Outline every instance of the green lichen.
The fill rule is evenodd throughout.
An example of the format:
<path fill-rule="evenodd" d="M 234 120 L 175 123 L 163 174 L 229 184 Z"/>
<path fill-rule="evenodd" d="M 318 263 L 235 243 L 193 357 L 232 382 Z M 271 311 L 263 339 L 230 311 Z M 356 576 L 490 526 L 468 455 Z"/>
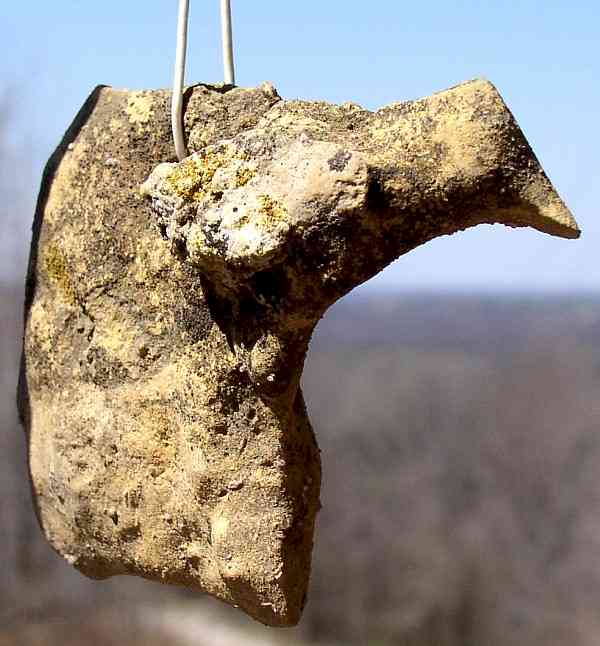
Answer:
<path fill-rule="evenodd" d="M 51 282 L 58 286 L 67 301 L 72 304 L 76 303 L 77 297 L 69 272 L 66 258 L 60 249 L 54 245 L 49 245 L 45 255 L 43 263 L 45 272 Z"/>

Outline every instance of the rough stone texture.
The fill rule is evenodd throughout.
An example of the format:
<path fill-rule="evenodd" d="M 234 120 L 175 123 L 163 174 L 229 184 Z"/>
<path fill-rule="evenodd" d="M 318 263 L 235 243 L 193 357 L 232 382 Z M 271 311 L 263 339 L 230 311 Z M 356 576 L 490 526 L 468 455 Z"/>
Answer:
<path fill-rule="evenodd" d="M 191 157 L 173 164 L 168 91 L 132 92 L 100 87 L 93 93 L 47 166 L 38 203 L 27 286 L 25 339 L 19 401 L 29 439 L 32 485 L 42 526 L 53 547 L 82 572 L 97 579 L 124 573 L 195 587 L 236 605 L 267 625 L 289 625 L 298 622 L 306 595 L 315 518 L 319 505 L 320 469 L 318 449 L 306 414 L 299 382 L 312 329 L 329 305 L 402 254 L 432 238 L 484 222 L 531 227 L 562 237 L 578 237 L 577 226 L 541 169 L 517 125 L 492 85 L 476 80 L 420 101 L 394 104 L 373 114 L 357 106 L 281 100 L 270 84 L 254 89 L 197 86 L 187 92 L 185 123 Z"/>

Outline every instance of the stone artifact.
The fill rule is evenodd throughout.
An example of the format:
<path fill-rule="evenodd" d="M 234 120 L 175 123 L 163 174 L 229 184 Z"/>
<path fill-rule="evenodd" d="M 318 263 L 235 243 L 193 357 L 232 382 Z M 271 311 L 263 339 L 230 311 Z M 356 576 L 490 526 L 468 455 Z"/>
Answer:
<path fill-rule="evenodd" d="M 19 399 L 21 416 L 28 433 L 32 484 L 40 522 L 52 546 L 82 573 L 97 579 L 125 573 L 197 588 L 240 608 L 263 623 L 282 626 L 297 623 L 305 602 L 320 484 L 319 453 L 298 384 L 313 328 L 332 303 L 403 254 L 433 238 L 485 222 L 528 227 L 566 238 L 579 237 L 577 225 L 553 188 L 499 94 L 489 82 L 473 81 L 419 101 L 392 104 L 374 113 L 355 105 L 282 100 L 270 83 L 255 89 L 197 86 L 186 92 L 185 127 L 190 157 L 174 164 L 167 91 L 129 92 L 100 87 L 89 98 L 46 168 L 36 215 L 26 293 L 26 325 Z"/>

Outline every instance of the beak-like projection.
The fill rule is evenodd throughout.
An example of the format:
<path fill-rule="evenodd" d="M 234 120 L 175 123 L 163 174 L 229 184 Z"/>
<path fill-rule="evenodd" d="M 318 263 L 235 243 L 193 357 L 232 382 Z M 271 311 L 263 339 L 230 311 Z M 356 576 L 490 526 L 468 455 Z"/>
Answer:
<path fill-rule="evenodd" d="M 543 171 L 513 117 L 494 87 L 486 81 L 475 81 L 419 101 L 395 104 L 374 114 L 353 106 L 340 107 L 317 103 L 280 102 L 253 129 L 199 151 L 181 163 L 158 166 L 141 191 L 152 199 L 158 223 L 181 254 L 221 292 L 239 301 L 241 290 L 257 301 L 275 297 L 278 312 L 285 317 L 323 307 L 385 267 L 398 256 L 436 237 L 483 223 L 499 223 L 511 226 L 529 226 L 550 234 L 570 238 L 579 237 L 577 225 Z M 264 277 L 276 273 L 272 287 L 277 293 L 266 294 L 252 285 L 257 275 Z"/>
<path fill-rule="evenodd" d="M 419 101 L 395 104 L 372 114 L 358 106 L 281 100 L 270 84 L 251 90 L 196 87 L 188 94 L 185 120 L 190 158 L 172 164 L 168 91 L 130 92 L 99 88 L 89 99 L 47 167 L 37 208 L 27 286 L 24 351 L 19 393 L 20 413 L 28 433 L 32 484 L 40 522 L 53 547 L 82 572 L 95 578 L 131 574 L 206 591 L 271 626 L 297 623 L 306 597 L 315 519 L 319 506 L 320 470 L 319 453 L 299 387 L 305 355 L 314 326 L 330 304 L 401 255 L 438 236 L 486 222 L 530 227 L 569 239 L 579 236 L 577 225 L 551 185 L 502 99 L 490 83 L 475 81 Z"/>

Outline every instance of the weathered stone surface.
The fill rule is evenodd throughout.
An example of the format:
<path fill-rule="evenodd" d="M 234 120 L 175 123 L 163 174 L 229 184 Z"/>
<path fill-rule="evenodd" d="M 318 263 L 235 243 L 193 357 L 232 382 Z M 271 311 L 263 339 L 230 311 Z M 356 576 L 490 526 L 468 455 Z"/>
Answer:
<path fill-rule="evenodd" d="M 20 391 L 21 414 L 29 435 L 32 484 L 42 526 L 52 546 L 81 571 L 97 579 L 123 573 L 195 587 L 240 607 L 264 624 L 289 625 L 298 621 L 306 594 L 320 482 L 319 455 L 298 384 L 312 329 L 330 304 L 400 255 L 437 236 L 485 222 L 531 227 L 562 237 L 578 237 L 578 228 L 543 172 L 507 108 L 491 84 L 477 80 L 420 101 L 395 104 L 373 114 L 357 106 L 281 100 L 270 84 L 257 89 L 196 87 L 188 92 L 185 121 L 191 157 L 173 164 L 168 91 L 130 92 L 101 87 L 92 94 L 47 167 L 37 210 L 27 288 L 24 357 Z"/>

